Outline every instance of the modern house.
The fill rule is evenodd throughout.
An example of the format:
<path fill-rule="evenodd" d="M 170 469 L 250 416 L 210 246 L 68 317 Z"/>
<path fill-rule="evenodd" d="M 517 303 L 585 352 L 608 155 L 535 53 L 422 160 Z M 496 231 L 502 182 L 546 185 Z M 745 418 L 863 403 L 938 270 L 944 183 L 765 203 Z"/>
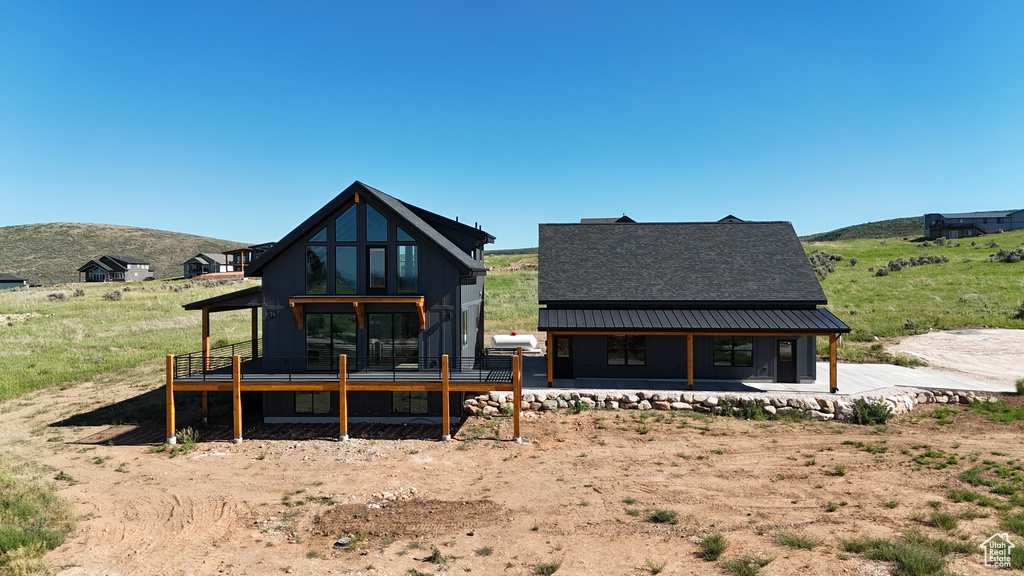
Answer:
<path fill-rule="evenodd" d="M 1024 210 L 999 211 L 958 213 L 930 213 L 924 215 L 924 238 L 929 239 L 935 239 L 941 237 L 952 239 L 968 238 L 985 234 L 991 234 L 1014 230 L 1024 229 Z"/>
<path fill-rule="evenodd" d="M 5 290 L 9 289 L 22 288 L 26 287 L 28 284 L 27 280 L 7 273 L 0 273 L 0 290 Z"/>
<path fill-rule="evenodd" d="M 227 259 L 227 264 L 233 267 L 235 271 L 242 271 L 244 277 L 246 268 L 250 265 L 253 260 L 274 246 L 274 242 L 270 242 L 236 249 L 223 252 Z"/>
<path fill-rule="evenodd" d="M 444 429 L 461 415 L 450 416 L 449 405 L 461 406 L 466 391 L 522 389 L 518 358 L 483 358 L 484 246 L 495 239 L 483 230 L 415 207 L 357 181 L 279 241 L 251 264 L 246 274 L 262 278 L 262 285 L 186 305 L 186 309 L 203 311 L 203 351 L 176 358 L 168 357 L 168 400 L 173 407 L 173 390 L 248 390 L 261 392 L 263 422 L 340 422 L 344 438 L 348 420 L 388 422 L 440 422 Z M 209 349 L 211 312 L 253 309 L 252 341 L 221 349 Z M 258 338 L 257 313 L 262 309 L 262 340 Z M 169 413 L 168 439 L 173 437 L 173 409 Z M 240 420 L 236 427 L 236 438 L 240 438 Z M 227 357 L 237 357 L 228 368 Z"/>
<path fill-rule="evenodd" d="M 233 272 L 237 269 L 232 265 L 228 264 L 229 257 L 224 254 L 217 254 L 199 253 L 183 263 L 183 277 L 187 279 L 207 274 L 216 273 Z"/>
<path fill-rule="evenodd" d="M 122 282 L 146 280 L 154 278 L 154 272 L 149 263 L 132 257 L 104 255 L 97 259 L 91 260 L 78 269 L 80 281 L 84 273 L 85 282 Z"/>
<path fill-rule="evenodd" d="M 710 223 L 541 224 L 539 230 L 539 330 L 548 332 L 548 381 L 567 378 L 684 379 L 692 389 L 694 379 L 760 380 L 783 382 L 813 382 L 816 377 L 816 336 L 827 336 L 830 342 L 831 388 L 835 392 L 835 336 L 851 330 L 825 308 L 825 296 L 790 222 L 724 222 Z"/>

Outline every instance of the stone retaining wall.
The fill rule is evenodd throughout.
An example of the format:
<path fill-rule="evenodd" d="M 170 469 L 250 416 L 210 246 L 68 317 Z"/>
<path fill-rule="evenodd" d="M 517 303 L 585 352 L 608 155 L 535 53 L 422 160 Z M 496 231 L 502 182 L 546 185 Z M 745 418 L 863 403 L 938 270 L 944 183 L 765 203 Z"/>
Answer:
<path fill-rule="evenodd" d="M 556 411 L 560 409 L 651 410 L 666 411 L 675 410 L 720 414 L 725 403 L 735 408 L 755 403 L 760 404 L 764 412 L 770 415 L 800 412 L 814 420 L 849 420 L 853 414 L 853 401 L 829 396 L 785 395 L 728 393 L 660 392 L 542 391 L 532 391 L 523 394 L 522 411 Z M 896 395 L 875 397 L 863 395 L 865 399 L 888 404 L 890 411 L 896 414 L 911 412 L 917 404 L 969 404 L 973 401 L 997 402 L 998 395 L 977 394 L 971 391 L 935 390 L 909 390 Z M 506 392 L 491 392 L 466 399 L 463 414 L 489 416 L 513 411 L 513 394 Z"/>

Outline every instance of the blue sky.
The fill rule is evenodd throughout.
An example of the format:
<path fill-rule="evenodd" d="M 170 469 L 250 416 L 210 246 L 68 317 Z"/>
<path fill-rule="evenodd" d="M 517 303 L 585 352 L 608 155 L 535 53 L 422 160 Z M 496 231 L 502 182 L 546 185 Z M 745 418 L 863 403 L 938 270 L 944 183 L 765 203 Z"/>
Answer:
<path fill-rule="evenodd" d="M 755 220 L 790 220 L 801 236 L 853 224 L 931 212 L 1024 208 L 1024 1 L 603 2 L 190 2 L 0 1 L 0 226 L 61 221 L 132 225 L 248 242 L 276 241 L 356 179 L 420 207 L 481 225 L 498 239 L 492 249 L 536 246 L 538 223 L 627 214 L 639 221 L 707 221 L 730 214 Z"/>

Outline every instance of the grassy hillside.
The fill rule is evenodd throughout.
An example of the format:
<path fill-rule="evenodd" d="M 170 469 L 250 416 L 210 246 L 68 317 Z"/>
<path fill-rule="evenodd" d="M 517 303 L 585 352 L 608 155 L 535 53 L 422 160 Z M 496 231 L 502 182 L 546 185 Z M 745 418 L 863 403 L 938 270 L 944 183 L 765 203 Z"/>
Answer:
<path fill-rule="evenodd" d="M 183 310 L 181 305 L 254 285 L 252 280 L 245 282 L 212 282 L 195 284 L 190 282 L 156 282 L 120 284 L 86 283 L 71 287 L 35 288 L 18 291 L 0 291 L 0 402 L 36 389 L 87 380 L 105 372 L 129 369 L 141 363 L 171 354 L 192 352 L 201 349 L 201 316 L 200 312 Z M 211 323 L 211 338 L 215 345 L 245 341 L 252 332 L 249 310 L 214 313 Z M 123 291 L 121 300 L 110 300 L 102 296 L 116 289 Z M 50 299 L 53 293 L 63 293 L 67 299 Z M 81 295 L 74 296 L 76 287 L 82 289 Z"/>
<path fill-rule="evenodd" d="M 930 242 L 905 241 L 900 238 L 804 243 L 808 254 L 816 250 L 844 256 L 821 283 L 829 301 L 829 308 L 853 329 L 851 340 L 871 341 L 876 337 L 900 336 L 933 329 L 953 329 L 967 327 L 1000 327 L 1024 329 L 1024 319 L 1015 318 L 1024 302 L 1024 262 L 1010 263 L 988 260 L 1001 249 L 1012 250 L 1024 244 L 1024 230 L 937 245 Z M 924 254 L 947 258 L 947 262 L 907 267 L 897 271 L 889 271 L 888 263 L 897 259 L 919 258 Z M 886 268 L 888 275 L 878 276 L 878 268 Z"/>
<path fill-rule="evenodd" d="M 920 238 L 923 234 L 923 216 L 917 216 L 879 221 L 856 225 L 842 228 L 828 232 L 801 237 L 802 242 L 820 242 L 861 239 L 900 238 L 906 237 L 910 239 Z"/>
<path fill-rule="evenodd" d="M 242 243 L 158 230 L 99 224 L 53 223 L 13 226 L 0 228 L 0 271 L 25 278 L 32 284 L 50 285 L 78 281 L 79 276 L 76 270 L 88 261 L 104 254 L 135 257 L 150 262 L 157 278 L 173 278 L 182 276 L 182 263 L 196 254 L 202 252 L 218 253 L 247 245 Z"/>

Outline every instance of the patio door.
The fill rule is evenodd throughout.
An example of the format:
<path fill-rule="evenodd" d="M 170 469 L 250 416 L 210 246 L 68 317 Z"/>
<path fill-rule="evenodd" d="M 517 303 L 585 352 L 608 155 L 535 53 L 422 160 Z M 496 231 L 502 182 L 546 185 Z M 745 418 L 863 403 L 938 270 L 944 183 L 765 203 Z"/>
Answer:
<path fill-rule="evenodd" d="M 797 363 L 796 340 L 777 340 L 777 382 L 792 383 L 797 383 Z"/>
<path fill-rule="evenodd" d="M 306 370 L 312 372 L 336 372 L 338 368 L 338 357 L 342 354 L 347 354 L 349 370 L 354 370 L 357 352 L 356 345 L 357 330 L 356 315 L 351 313 L 335 314 L 310 314 L 305 315 L 306 337 Z"/>
<path fill-rule="evenodd" d="M 417 314 L 395 313 L 377 314 L 368 314 L 369 365 L 371 369 L 382 369 L 386 370 L 399 369 L 417 370 L 419 366 L 419 340 L 420 324 Z"/>

